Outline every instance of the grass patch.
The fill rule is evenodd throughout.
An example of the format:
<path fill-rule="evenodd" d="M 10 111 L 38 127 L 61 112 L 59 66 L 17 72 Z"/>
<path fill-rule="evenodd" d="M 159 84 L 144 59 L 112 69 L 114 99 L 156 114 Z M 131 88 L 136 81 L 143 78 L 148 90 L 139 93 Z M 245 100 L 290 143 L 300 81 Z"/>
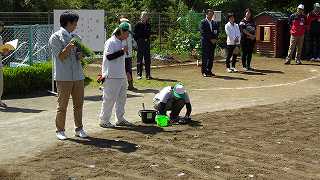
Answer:
<path fill-rule="evenodd" d="M 172 86 L 176 84 L 177 83 L 179 82 L 170 80 L 163 79 L 159 79 L 155 78 L 157 79 L 147 80 L 146 79 L 136 80 L 134 82 L 134 86 L 140 88 L 147 88 L 160 89 L 167 86 Z"/>

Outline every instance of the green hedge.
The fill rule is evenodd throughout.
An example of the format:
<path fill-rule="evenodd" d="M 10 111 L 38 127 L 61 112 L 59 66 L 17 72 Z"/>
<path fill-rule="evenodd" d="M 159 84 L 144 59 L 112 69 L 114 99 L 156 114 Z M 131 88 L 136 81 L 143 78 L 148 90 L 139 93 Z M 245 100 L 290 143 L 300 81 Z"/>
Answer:
<path fill-rule="evenodd" d="M 52 66 L 51 62 L 46 62 L 48 63 L 37 64 L 27 67 L 22 67 L 12 68 L 8 67 L 4 68 L 4 95 L 19 94 L 27 94 L 35 91 L 39 91 L 48 89 L 51 87 L 52 71 Z"/>

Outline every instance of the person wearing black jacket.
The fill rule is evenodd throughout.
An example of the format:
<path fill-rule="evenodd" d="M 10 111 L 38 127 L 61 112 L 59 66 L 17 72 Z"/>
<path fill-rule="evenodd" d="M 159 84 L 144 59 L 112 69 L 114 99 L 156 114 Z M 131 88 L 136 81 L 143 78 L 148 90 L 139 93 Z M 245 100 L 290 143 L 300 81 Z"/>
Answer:
<path fill-rule="evenodd" d="M 215 75 L 212 71 L 214 56 L 214 54 L 216 46 L 216 42 L 218 38 L 219 32 L 219 28 L 218 23 L 212 20 L 214 16 L 214 11 L 210 9 L 208 9 L 206 13 L 206 18 L 201 21 L 200 28 L 201 36 L 202 56 L 202 68 L 201 72 L 204 77 L 211 77 Z"/>
<path fill-rule="evenodd" d="M 142 78 L 143 64 L 143 59 L 145 65 L 146 77 L 148 80 L 152 79 L 151 74 L 151 64 L 150 45 L 151 25 L 149 24 L 148 19 L 147 12 L 142 12 L 141 16 L 141 20 L 135 25 L 134 32 L 134 38 L 137 43 L 137 78 L 140 79 Z"/>
<path fill-rule="evenodd" d="M 251 67 L 252 54 L 253 54 L 254 47 L 256 40 L 256 25 L 252 17 L 252 13 L 250 9 L 246 9 L 245 12 L 245 16 L 239 25 L 241 33 L 241 42 L 240 42 L 242 50 L 242 63 L 244 71 L 251 71 L 255 70 Z"/>

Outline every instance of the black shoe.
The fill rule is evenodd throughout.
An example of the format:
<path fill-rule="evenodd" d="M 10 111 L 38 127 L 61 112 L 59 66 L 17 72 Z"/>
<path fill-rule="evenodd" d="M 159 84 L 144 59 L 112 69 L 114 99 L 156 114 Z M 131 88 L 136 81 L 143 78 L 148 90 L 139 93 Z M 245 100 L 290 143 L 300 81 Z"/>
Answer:
<path fill-rule="evenodd" d="M 290 65 L 290 61 L 288 60 L 284 63 L 286 65 Z"/>
<path fill-rule="evenodd" d="M 138 89 L 132 86 L 128 86 L 127 90 L 132 91 L 134 91 L 138 90 Z"/>
<path fill-rule="evenodd" d="M 208 74 L 212 76 L 211 77 L 216 75 L 212 72 L 211 72 Z"/>
<path fill-rule="evenodd" d="M 297 66 L 298 65 L 302 65 L 302 62 L 300 61 L 296 61 Z"/>

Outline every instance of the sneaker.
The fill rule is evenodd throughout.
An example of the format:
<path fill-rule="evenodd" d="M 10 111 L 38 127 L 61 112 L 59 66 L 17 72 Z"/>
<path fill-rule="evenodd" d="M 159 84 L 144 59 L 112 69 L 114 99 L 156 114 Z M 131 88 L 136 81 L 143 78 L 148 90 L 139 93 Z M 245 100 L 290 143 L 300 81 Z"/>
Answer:
<path fill-rule="evenodd" d="M 297 65 L 301 65 L 303 63 L 299 60 L 297 61 L 296 62 Z"/>
<path fill-rule="evenodd" d="M 7 106 L 4 102 L 0 101 L 0 107 L 7 108 Z"/>
<path fill-rule="evenodd" d="M 231 68 L 231 69 L 233 72 L 237 72 L 239 71 L 235 68 Z"/>
<path fill-rule="evenodd" d="M 245 72 L 246 72 L 250 70 L 244 67 L 243 70 Z"/>
<path fill-rule="evenodd" d="M 68 139 L 64 132 L 65 131 L 58 131 L 60 132 L 56 132 L 56 137 L 60 140 L 64 140 Z"/>
<path fill-rule="evenodd" d="M 316 59 L 316 61 L 320 61 L 320 57 Z"/>
<path fill-rule="evenodd" d="M 78 137 L 83 138 L 87 138 L 88 136 L 86 132 L 82 129 L 78 131 L 76 131 L 75 136 Z"/>
<path fill-rule="evenodd" d="M 126 120 L 123 120 L 118 122 L 117 121 L 116 126 L 131 126 L 135 125 L 131 123 Z"/>
<path fill-rule="evenodd" d="M 247 69 L 250 71 L 255 71 L 255 69 L 250 67 Z"/>
<path fill-rule="evenodd" d="M 137 79 L 140 80 L 143 78 L 140 76 L 138 76 Z"/>
<path fill-rule="evenodd" d="M 146 78 L 147 80 L 151 80 L 154 79 L 150 76 L 147 76 Z"/>
<path fill-rule="evenodd" d="M 290 60 L 286 60 L 284 64 L 286 65 L 290 65 Z"/>
<path fill-rule="evenodd" d="M 109 122 L 104 122 L 99 124 L 101 126 L 99 127 L 106 128 L 113 128 L 116 126 Z"/>
<path fill-rule="evenodd" d="M 229 73 L 232 73 L 233 71 L 233 70 L 229 68 L 228 67 L 226 71 Z"/>
<path fill-rule="evenodd" d="M 314 61 L 316 60 L 316 58 L 312 58 L 309 60 Z"/>

